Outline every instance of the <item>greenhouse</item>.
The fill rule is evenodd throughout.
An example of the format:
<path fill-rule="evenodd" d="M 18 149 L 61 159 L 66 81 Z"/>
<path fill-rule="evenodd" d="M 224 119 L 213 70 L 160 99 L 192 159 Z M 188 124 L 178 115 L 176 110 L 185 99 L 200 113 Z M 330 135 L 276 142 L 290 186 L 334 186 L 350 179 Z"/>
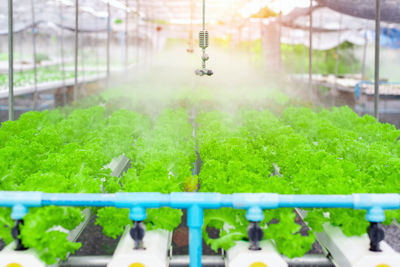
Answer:
<path fill-rule="evenodd" d="M 400 30 L 400 0 L 40 0 L 2 0 L 0 8 L 0 267 L 289 267 L 400 267 L 400 141 Z"/>

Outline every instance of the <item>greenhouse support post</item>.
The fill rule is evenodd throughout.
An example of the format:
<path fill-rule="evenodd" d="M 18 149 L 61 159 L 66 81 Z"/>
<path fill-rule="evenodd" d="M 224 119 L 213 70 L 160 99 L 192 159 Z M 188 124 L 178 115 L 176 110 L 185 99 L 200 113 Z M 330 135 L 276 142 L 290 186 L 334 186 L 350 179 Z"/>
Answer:
<path fill-rule="evenodd" d="M 59 3 L 60 29 L 60 48 L 61 64 L 61 68 L 62 86 L 63 86 L 62 90 L 63 98 L 63 105 L 65 106 L 67 102 L 67 89 L 65 85 L 65 67 L 64 48 L 64 31 L 63 27 L 64 22 L 63 17 L 63 3 L 61 2 Z"/>
<path fill-rule="evenodd" d="M 138 64 L 140 56 L 139 46 L 140 44 L 139 33 L 140 15 L 140 4 L 138 0 L 136 0 L 136 36 L 135 40 L 136 48 L 136 64 Z"/>
<path fill-rule="evenodd" d="M 34 85 L 33 102 L 34 110 L 38 109 L 37 108 L 38 102 L 37 81 L 37 58 L 36 53 L 37 55 L 36 42 L 36 35 L 38 30 L 37 28 L 35 16 L 35 5 L 34 0 L 30 0 L 31 7 L 31 11 L 32 31 L 32 36 L 33 60 L 34 80 Z"/>
<path fill-rule="evenodd" d="M 381 14 L 380 9 L 381 0 L 376 0 L 376 12 L 375 23 L 376 21 L 375 28 L 375 61 L 374 88 L 374 114 L 375 118 L 379 121 L 379 84 L 380 76 L 379 72 L 380 64 L 380 18 Z"/>
<path fill-rule="evenodd" d="M 107 35 L 106 54 L 106 87 L 108 87 L 109 78 L 110 72 L 110 40 L 111 22 L 111 16 L 110 5 L 110 1 L 111 0 L 107 1 Z"/>
<path fill-rule="evenodd" d="M 9 96 L 9 104 L 8 108 L 9 114 L 9 120 L 14 120 L 14 90 L 13 86 L 14 80 L 13 76 L 14 68 L 13 55 L 14 51 L 13 34 L 13 0 L 8 0 L 8 74 Z"/>
<path fill-rule="evenodd" d="M 79 22 L 79 0 L 75 0 L 75 40 L 74 46 L 75 44 L 74 53 L 74 75 L 75 73 L 74 82 L 74 90 L 73 97 L 74 103 L 78 98 L 78 52 L 78 40 L 79 34 L 78 36 Z"/>
<path fill-rule="evenodd" d="M 128 51 L 129 53 L 128 47 L 129 43 L 128 45 L 128 24 L 129 14 L 129 10 L 128 6 L 129 6 L 128 0 L 126 0 L 125 3 L 126 10 L 125 13 L 125 34 L 124 38 L 125 44 L 125 54 L 124 52 L 125 60 L 124 58 L 125 67 L 124 65 L 125 71 L 127 71 L 128 67 Z"/>
<path fill-rule="evenodd" d="M 98 48 L 96 45 L 95 48 L 94 48 L 96 52 L 95 51 L 96 58 L 95 56 L 96 62 L 96 75 L 99 76 L 100 76 L 99 63 L 99 53 Z M 98 36 L 99 29 L 98 28 L 98 22 L 97 17 L 95 21 L 95 26 L 96 30 L 95 33 L 95 37 L 94 37 L 96 41 L 96 43 L 97 43 L 99 39 Z"/>
<path fill-rule="evenodd" d="M 338 44 L 336 48 L 336 52 L 335 67 L 335 73 L 334 86 L 335 92 L 336 94 L 338 83 L 337 85 L 337 80 L 339 68 L 339 62 L 340 58 L 339 54 L 340 50 L 341 40 L 342 24 L 343 16 L 344 15 L 340 14 L 339 24 L 338 35 Z"/>
<path fill-rule="evenodd" d="M 310 4 L 309 11 L 310 12 L 309 19 L 309 75 L 308 79 L 309 87 L 310 91 L 312 88 L 312 65 L 313 49 L 312 34 L 313 34 L 312 30 L 313 26 L 312 9 L 312 0 L 310 0 Z"/>

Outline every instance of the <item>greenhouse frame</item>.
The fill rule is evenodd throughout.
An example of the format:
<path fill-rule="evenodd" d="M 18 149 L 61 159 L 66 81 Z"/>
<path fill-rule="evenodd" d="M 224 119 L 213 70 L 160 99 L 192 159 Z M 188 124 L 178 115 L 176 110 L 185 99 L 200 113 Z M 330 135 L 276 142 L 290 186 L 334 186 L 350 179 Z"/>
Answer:
<path fill-rule="evenodd" d="M 0 6 L 0 267 L 100 266 L 115 267 L 171 266 L 284 267 L 291 266 L 400 267 L 400 104 L 400 0 L 6 0 Z"/>

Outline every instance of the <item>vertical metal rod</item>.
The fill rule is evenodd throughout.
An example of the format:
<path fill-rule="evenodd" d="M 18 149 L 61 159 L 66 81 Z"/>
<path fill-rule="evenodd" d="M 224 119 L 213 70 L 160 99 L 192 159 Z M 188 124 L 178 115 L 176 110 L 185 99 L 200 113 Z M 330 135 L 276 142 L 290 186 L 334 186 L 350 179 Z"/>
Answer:
<path fill-rule="evenodd" d="M 315 66 L 316 70 L 316 74 L 322 73 L 320 71 L 319 65 L 320 63 L 321 55 L 320 50 L 319 50 L 316 56 L 316 62 Z M 320 48 L 321 44 L 321 32 L 318 32 L 318 38 L 317 40 L 318 44 L 318 48 Z M 321 13 L 319 15 L 319 25 L 317 25 L 317 28 L 324 24 L 321 22 L 323 21 L 323 17 Z"/>
<path fill-rule="evenodd" d="M 99 76 L 99 55 L 98 46 L 95 46 L 96 56 L 96 75 Z M 96 16 L 95 25 L 96 30 L 95 33 L 95 40 L 98 41 L 98 31 L 99 33 L 98 24 L 98 19 Z"/>
<path fill-rule="evenodd" d="M 80 55 L 81 67 L 82 79 L 84 82 L 85 78 L 85 44 L 85 38 L 87 38 L 87 34 L 86 36 L 83 32 L 80 35 L 79 41 L 80 41 Z"/>
<path fill-rule="evenodd" d="M 37 30 L 35 16 L 35 7 L 34 0 L 30 0 L 31 7 L 31 11 L 32 31 L 32 40 L 33 56 L 33 60 L 34 80 L 34 84 L 33 103 L 33 109 L 36 110 L 38 105 L 38 101 L 37 82 L 37 58 L 36 53 L 37 55 L 36 48 L 36 36 Z"/>
<path fill-rule="evenodd" d="M 60 19 L 60 31 L 61 29 L 60 38 L 60 45 L 61 65 L 61 70 L 62 82 L 63 90 L 62 88 L 63 98 L 63 105 L 65 106 L 67 103 L 67 90 L 65 84 L 65 67 L 64 48 L 64 42 L 63 15 L 63 3 L 61 2 L 59 3 L 60 7 L 59 9 L 60 15 L 59 13 Z"/>
<path fill-rule="evenodd" d="M 205 25 L 206 27 L 205 22 L 206 24 L 205 19 L 205 10 L 206 12 L 205 4 L 205 0 L 203 0 L 202 15 L 202 28 L 204 32 L 205 30 Z"/>
<path fill-rule="evenodd" d="M 339 63 L 339 56 L 341 41 L 341 30 L 343 17 L 341 13 L 340 16 L 339 25 L 338 40 L 338 44 L 336 48 L 336 53 L 335 70 L 335 88 L 336 86 L 336 80 L 338 75 Z"/>
<path fill-rule="evenodd" d="M 110 1 L 111 0 L 107 1 L 107 35 L 106 60 L 106 78 L 107 84 L 106 82 L 106 87 L 108 87 L 109 78 L 110 72 L 110 42 L 111 20 Z"/>
<path fill-rule="evenodd" d="M 312 56 L 313 51 L 312 34 L 313 23 L 312 14 L 312 0 L 310 0 L 310 4 L 309 13 L 310 11 L 309 20 L 309 76 L 308 80 L 309 84 L 309 89 L 312 89 L 312 62 L 313 54 Z"/>
<path fill-rule="evenodd" d="M 146 35 L 145 50 L 145 60 L 146 64 L 150 63 L 150 48 L 151 42 L 150 27 L 150 15 L 148 6 L 147 5 L 145 9 L 146 17 L 145 31 Z"/>
<path fill-rule="evenodd" d="M 205 15 L 206 9 L 205 4 L 206 6 L 205 0 L 203 0 L 202 13 L 202 29 L 205 34 L 205 25 L 206 27 Z M 205 58 L 206 49 L 204 46 L 202 49 L 203 58 Z M 206 67 L 206 65 L 205 60 L 202 60 L 202 68 L 205 69 Z"/>
<path fill-rule="evenodd" d="M 193 21 L 194 5 L 194 0 L 191 0 L 190 11 L 190 22 L 189 39 L 189 51 L 193 51 L 194 47 L 193 30 Z"/>
<path fill-rule="evenodd" d="M 140 52 L 139 48 L 140 44 L 139 33 L 140 15 L 140 4 L 139 0 L 136 0 L 136 10 L 137 14 L 136 25 L 136 43 L 135 41 L 136 47 L 136 63 L 137 65 L 140 59 Z"/>
<path fill-rule="evenodd" d="M 339 25 L 338 40 L 338 44 L 336 48 L 336 54 L 335 69 L 334 86 L 332 89 L 333 94 L 332 92 L 331 102 L 334 107 L 336 104 L 336 99 L 338 88 L 337 81 L 339 66 L 339 61 L 340 57 L 339 56 L 341 41 L 341 30 L 342 26 L 343 16 L 344 15 L 340 14 Z"/>
<path fill-rule="evenodd" d="M 74 81 L 74 89 L 73 100 L 76 101 L 77 101 L 78 97 L 78 40 L 79 34 L 78 36 L 79 28 L 79 0 L 75 0 L 75 39 L 74 58 L 74 76 L 75 74 Z"/>
<path fill-rule="evenodd" d="M 85 89 L 84 85 L 85 77 L 85 53 L 84 55 L 85 49 L 85 37 L 83 32 L 82 32 L 79 39 L 80 43 L 80 52 L 81 70 L 81 75 L 82 73 L 81 82 L 82 82 L 80 88 L 80 94 L 83 94 Z"/>
<path fill-rule="evenodd" d="M 380 0 L 376 0 L 376 4 L 375 31 L 375 70 L 374 81 L 375 85 L 374 96 L 374 114 L 375 118 L 379 121 L 379 84 L 380 76 L 379 72 L 380 64 L 380 12 L 380 5 L 381 1 Z"/>
<path fill-rule="evenodd" d="M 13 86 L 14 80 L 13 74 L 14 69 L 13 56 L 14 49 L 13 40 L 13 0 L 8 0 L 8 62 L 8 71 L 9 93 L 9 120 L 14 120 L 14 90 Z"/>
<path fill-rule="evenodd" d="M 128 44 L 128 22 L 129 16 L 128 7 L 129 5 L 128 0 L 126 0 L 125 3 L 126 8 L 125 17 L 125 54 L 125 72 L 128 68 L 128 58 L 129 60 L 128 54 L 129 50 L 128 49 L 129 42 Z"/>
<path fill-rule="evenodd" d="M 251 49 L 251 21 L 250 23 L 251 16 L 250 16 L 247 21 L 248 23 L 248 43 L 247 48 L 248 52 L 249 60 L 251 60 L 251 53 L 250 55 Z M 250 12 L 250 0 L 247 1 L 247 2 L 249 14 L 250 14 L 251 10 Z"/>

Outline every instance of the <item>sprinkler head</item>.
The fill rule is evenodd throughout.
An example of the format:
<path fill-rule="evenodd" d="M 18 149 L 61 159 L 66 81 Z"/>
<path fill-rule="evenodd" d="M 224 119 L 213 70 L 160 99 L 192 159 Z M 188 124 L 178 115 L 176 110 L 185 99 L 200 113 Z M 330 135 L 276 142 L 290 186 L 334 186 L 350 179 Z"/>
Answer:
<path fill-rule="evenodd" d="M 196 75 L 201 76 L 208 75 L 206 76 L 211 76 L 213 75 L 213 71 L 208 69 L 197 69 L 195 72 Z"/>

